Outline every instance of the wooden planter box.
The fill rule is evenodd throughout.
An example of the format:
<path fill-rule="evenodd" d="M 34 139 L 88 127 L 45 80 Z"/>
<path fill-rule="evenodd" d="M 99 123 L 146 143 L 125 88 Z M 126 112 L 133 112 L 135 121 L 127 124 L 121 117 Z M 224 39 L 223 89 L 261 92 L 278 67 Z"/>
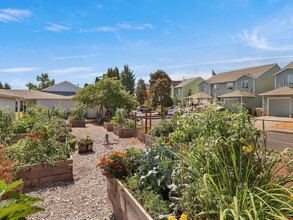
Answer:
<path fill-rule="evenodd" d="M 131 194 L 123 185 L 121 182 L 113 178 L 107 178 L 107 189 L 108 195 L 107 199 L 110 209 L 114 214 L 117 219 L 122 220 L 153 220 L 153 219 L 143 208 Z"/>
<path fill-rule="evenodd" d="M 112 132 L 114 127 L 114 124 L 109 122 L 104 122 L 104 127 L 108 132 Z"/>
<path fill-rule="evenodd" d="M 151 146 L 155 143 L 158 138 L 147 134 L 145 134 L 145 146 L 148 147 L 153 147 Z"/>
<path fill-rule="evenodd" d="M 85 153 L 93 151 L 93 142 L 89 142 L 85 144 L 78 144 L 78 152 L 81 153 Z"/>
<path fill-rule="evenodd" d="M 134 128 L 118 128 L 114 127 L 113 131 L 115 135 L 119 136 L 119 138 L 129 138 L 134 137 Z"/>
<path fill-rule="evenodd" d="M 17 177 L 17 179 L 23 179 L 24 183 L 24 187 L 28 187 L 37 185 L 45 183 L 58 181 L 69 180 L 73 180 L 73 160 L 74 159 L 70 158 L 65 161 L 58 161 L 55 166 L 52 167 L 47 164 L 45 164 L 25 165 L 21 167 L 25 170 L 18 172 Z"/>
<path fill-rule="evenodd" d="M 71 127 L 85 127 L 85 120 L 71 120 L 69 121 L 71 125 Z"/>

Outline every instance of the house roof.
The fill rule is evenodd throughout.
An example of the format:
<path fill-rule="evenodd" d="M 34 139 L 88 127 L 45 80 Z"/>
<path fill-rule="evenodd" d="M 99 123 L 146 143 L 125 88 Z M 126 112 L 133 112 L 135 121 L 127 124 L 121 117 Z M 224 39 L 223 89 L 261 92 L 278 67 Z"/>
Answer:
<path fill-rule="evenodd" d="M 280 88 L 273 90 L 263 93 L 262 93 L 258 95 L 269 96 L 276 96 L 289 95 L 293 95 L 293 88 L 287 87 L 280 87 Z"/>
<path fill-rule="evenodd" d="M 186 98 L 201 99 L 210 99 L 215 98 L 211 96 L 204 92 L 199 92 L 201 93 L 197 93 L 187 97 Z"/>
<path fill-rule="evenodd" d="M 171 81 L 171 83 L 173 86 L 174 87 L 175 87 L 183 81 Z"/>
<path fill-rule="evenodd" d="M 244 75 L 246 75 L 254 77 L 258 77 L 267 71 L 275 66 L 279 66 L 278 65 L 274 63 L 275 64 L 271 64 L 260 66 L 243 69 L 226 72 L 217 74 L 218 75 L 213 76 L 207 80 L 205 81 L 211 84 L 222 83 L 227 82 L 231 82 L 235 81 L 239 78 Z"/>
<path fill-rule="evenodd" d="M 80 87 L 66 80 L 64 81 L 63 81 L 59 83 L 55 84 L 52 86 L 42 89 L 42 91 L 46 91 L 44 92 L 49 91 L 47 92 L 52 91 L 63 91 L 63 89 L 60 90 L 59 88 L 61 87 L 62 88 L 64 86 L 68 86 L 70 87 L 72 92 L 75 92 L 81 89 Z"/>
<path fill-rule="evenodd" d="M 255 95 L 249 92 L 241 90 L 236 90 L 234 91 L 233 91 L 229 93 L 219 96 L 219 98 L 231 98 L 246 97 L 256 97 Z"/>
<path fill-rule="evenodd" d="M 293 61 L 291 62 L 279 71 L 272 76 L 274 76 L 288 69 L 293 69 Z"/>
<path fill-rule="evenodd" d="M 49 93 L 36 90 L 11 90 L 1 89 L 0 92 L 0 96 L 5 95 L 7 96 L 5 97 L 14 98 L 27 99 L 50 100 L 64 100 L 71 99 L 70 96 L 65 96 Z"/>
<path fill-rule="evenodd" d="M 180 88 L 183 87 L 188 84 L 194 81 L 195 80 L 202 78 L 200 77 L 196 77 L 192 78 L 186 79 L 182 81 L 178 84 L 174 87 L 176 88 Z"/>

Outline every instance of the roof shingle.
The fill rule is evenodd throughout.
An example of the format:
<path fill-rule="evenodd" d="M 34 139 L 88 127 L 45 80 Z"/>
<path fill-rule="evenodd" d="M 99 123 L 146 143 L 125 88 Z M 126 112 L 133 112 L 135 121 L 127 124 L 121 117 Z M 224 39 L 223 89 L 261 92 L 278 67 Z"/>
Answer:
<path fill-rule="evenodd" d="M 207 80 L 206 81 L 211 84 L 229 82 L 235 81 L 239 78 L 244 75 L 250 75 L 253 77 L 259 77 L 259 76 L 273 67 L 277 65 L 275 62 L 274 64 L 270 64 L 261 66 L 254 67 L 243 69 L 220 73 L 212 77 Z"/>

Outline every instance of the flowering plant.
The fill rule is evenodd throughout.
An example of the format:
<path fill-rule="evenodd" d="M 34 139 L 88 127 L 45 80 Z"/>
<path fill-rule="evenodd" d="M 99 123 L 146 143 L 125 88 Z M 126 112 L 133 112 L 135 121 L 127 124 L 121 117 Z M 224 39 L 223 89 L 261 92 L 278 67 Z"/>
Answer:
<path fill-rule="evenodd" d="M 6 184 L 10 184 L 12 181 L 13 177 L 13 173 L 14 165 L 13 161 L 9 160 L 5 157 L 6 151 L 5 147 L 2 145 L 0 145 L 0 180 L 3 180 Z"/>
<path fill-rule="evenodd" d="M 102 174 L 108 177 L 113 177 L 119 179 L 123 179 L 125 178 L 127 174 L 126 163 L 126 152 L 114 151 L 109 155 L 107 154 L 102 156 L 100 159 L 99 163 L 96 165 L 102 170 Z"/>

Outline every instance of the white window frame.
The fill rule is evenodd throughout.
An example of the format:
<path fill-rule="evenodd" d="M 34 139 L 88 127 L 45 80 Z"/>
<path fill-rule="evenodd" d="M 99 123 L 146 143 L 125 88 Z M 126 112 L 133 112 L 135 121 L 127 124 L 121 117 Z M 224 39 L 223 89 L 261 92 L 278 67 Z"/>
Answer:
<path fill-rule="evenodd" d="M 227 85 L 227 90 L 234 90 L 234 83 L 232 82 L 228 82 Z"/>
<path fill-rule="evenodd" d="M 213 84 L 213 89 L 215 90 L 219 90 L 219 84 Z"/>
<path fill-rule="evenodd" d="M 242 80 L 241 83 L 241 88 L 244 89 L 248 89 L 249 87 L 249 80 Z"/>
<path fill-rule="evenodd" d="M 286 75 L 283 77 L 283 81 L 284 85 L 293 85 L 293 75 Z"/>

